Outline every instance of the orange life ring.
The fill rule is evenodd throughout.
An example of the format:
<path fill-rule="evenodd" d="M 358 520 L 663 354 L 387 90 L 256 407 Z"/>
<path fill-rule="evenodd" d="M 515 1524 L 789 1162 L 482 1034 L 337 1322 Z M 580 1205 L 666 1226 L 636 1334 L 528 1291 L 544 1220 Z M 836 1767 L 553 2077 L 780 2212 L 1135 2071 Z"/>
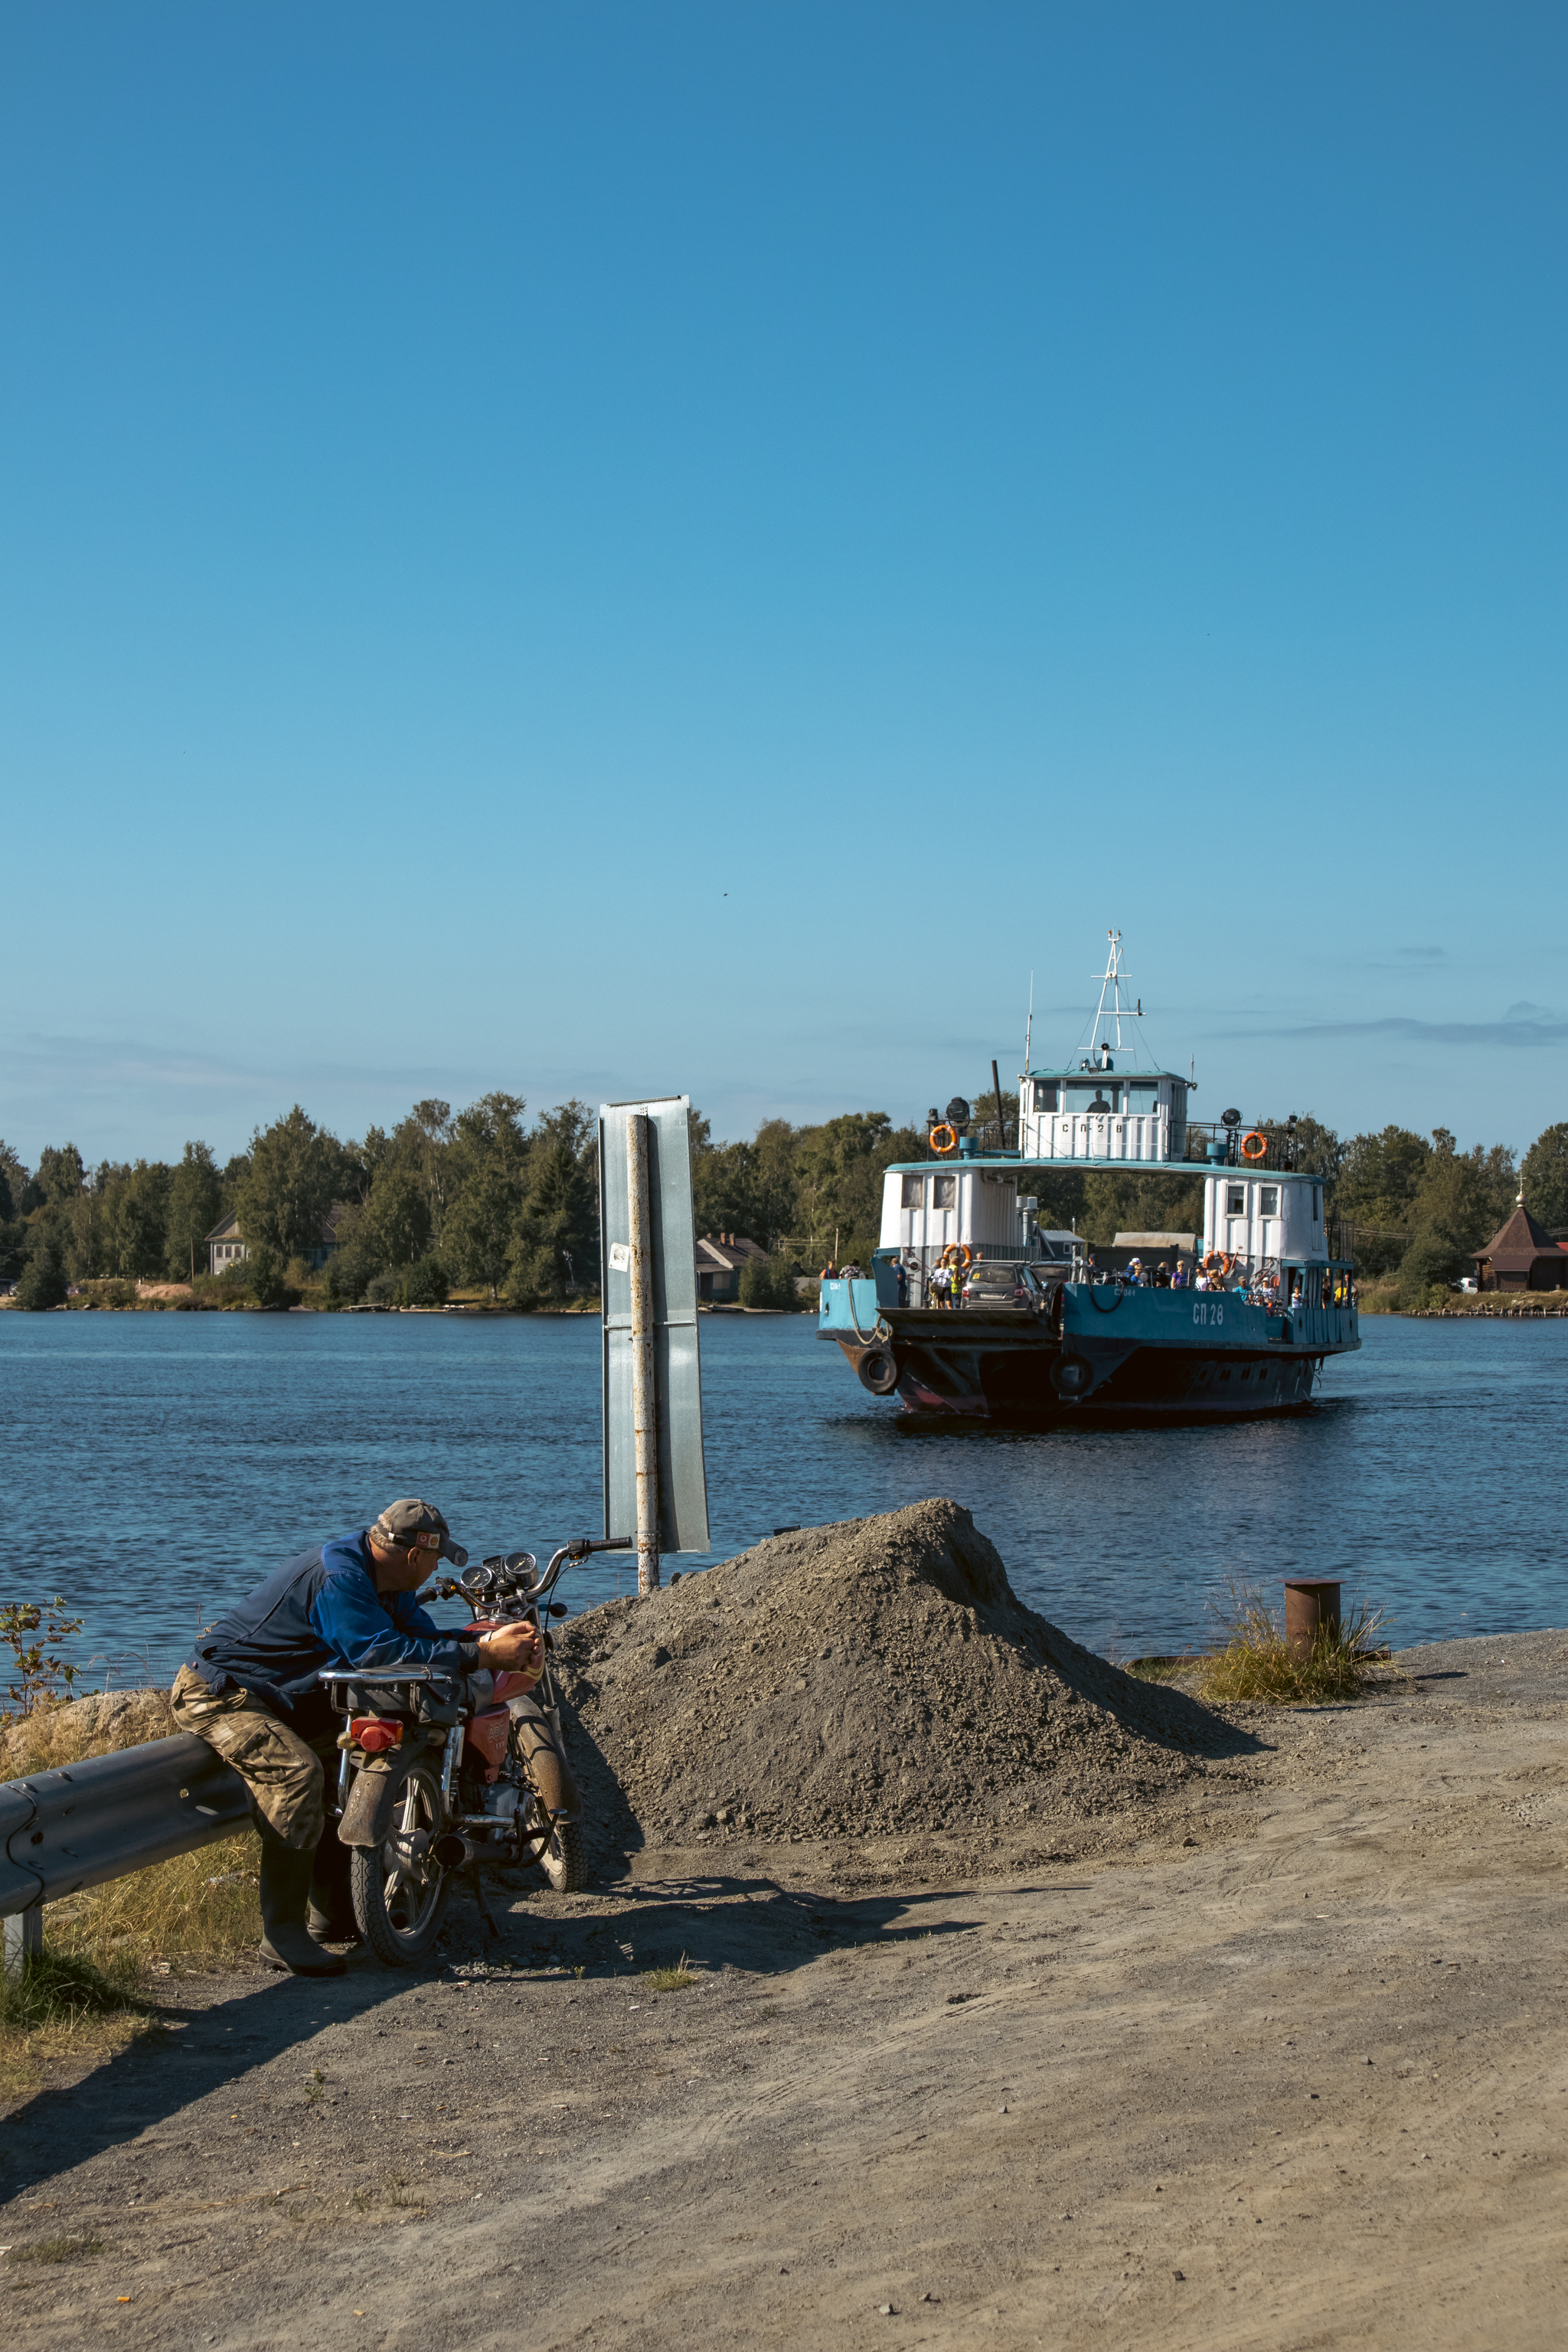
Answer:
<path fill-rule="evenodd" d="M 958 1138 L 955 1130 L 951 1123 L 944 1120 L 937 1123 L 931 1130 L 928 1139 L 931 1150 L 939 1155 L 951 1154 L 956 1148 Z M 939 1136 L 945 1136 L 947 1139 L 943 1142 L 938 1142 Z"/>
<path fill-rule="evenodd" d="M 969 1245 L 953 1243 L 947 1245 L 942 1254 L 940 1263 L 951 1265 L 961 1274 L 966 1274 L 973 1261 L 973 1255 Z"/>
<path fill-rule="evenodd" d="M 1267 1156 L 1268 1146 L 1268 1139 L 1260 1131 L 1253 1130 L 1242 1139 L 1239 1148 L 1242 1159 L 1250 1163 L 1259 1161 Z M 1249 1150 L 1249 1146 L 1255 1144 L 1258 1148 L 1255 1150 Z"/>
<path fill-rule="evenodd" d="M 1201 1262 L 1203 1270 L 1208 1275 L 1224 1269 L 1224 1254 L 1216 1250 L 1211 1250 L 1205 1254 Z"/>

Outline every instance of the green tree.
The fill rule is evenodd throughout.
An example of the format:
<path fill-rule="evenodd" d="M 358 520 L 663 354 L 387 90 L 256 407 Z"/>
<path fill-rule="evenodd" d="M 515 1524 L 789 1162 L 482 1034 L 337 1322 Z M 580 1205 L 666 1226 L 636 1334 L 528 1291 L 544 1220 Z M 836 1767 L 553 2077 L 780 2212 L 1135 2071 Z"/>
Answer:
<path fill-rule="evenodd" d="M 307 1256 L 321 1245 L 323 1219 L 341 1193 L 348 1171 L 345 1155 L 337 1139 L 318 1127 L 297 1103 L 287 1116 L 252 1136 L 249 1169 L 238 1185 L 236 1206 L 247 1248 L 267 1247 L 283 1265 L 295 1255 Z"/>
<path fill-rule="evenodd" d="M 1461 1155 L 1451 1132 L 1442 1128 L 1434 1131 L 1434 1148 L 1410 1210 L 1415 1235 L 1398 1261 L 1401 1304 L 1420 1305 L 1434 1285 L 1454 1285 L 1463 1274 L 1473 1272 L 1472 1255 L 1497 1231 L 1511 1203 L 1516 1180 L 1512 1155 L 1503 1147 L 1477 1147 Z"/>
<path fill-rule="evenodd" d="M 119 1171 L 103 1191 L 101 1216 L 101 1272 L 126 1279 L 156 1278 L 163 1274 L 170 1170 L 163 1164 L 139 1160 L 132 1168 Z"/>
<path fill-rule="evenodd" d="M 1346 1145 L 1333 1200 L 1333 1213 L 1354 1225 L 1353 1253 L 1358 1270 L 1374 1275 L 1398 1265 L 1415 1236 L 1416 1196 L 1433 1161 L 1433 1144 L 1413 1132 L 1392 1125 L 1378 1133 L 1354 1135 Z"/>
<path fill-rule="evenodd" d="M 428 1255 L 409 1267 L 400 1285 L 400 1303 L 405 1306 L 430 1307 L 441 1305 L 447 1299 L 449 1286 L 446 1268 L 438 1256 Z"/>
<path fill-rule="evenodd" d="M 596 1122 L 585 1105 L 574 1100 L 542 1117 L 531 1139 L 523 1201 L 515 1223 L 508 1264 L 508 1292 L 514 1303 L 526 1307 L 599 1289 L 596 1174 Z"/>
<path fill-rule="evenodd" d="M 879 1241 L 884 1172 L 893 1161 L 926 1157 L 925 1134 L 911 1129 L 894 1129 L 886 1112 L 843 1114 L 801 1134 L 795 1157 L 795 1196 L 802 1237 L 816 1251 L 836 1249 L 840 1261 L 867 1259 Z"/>
<path fill-rule="evenodd" d="M 432 1097 L 417 1103 L 395 1131 L 389 1150 L 412 1170 L 425 1197 L 429 1234 L 437 1247 L 441 1244 L 448 1197 L 453 1125 L 449 1103 Z"/>
<path fill-rule="evenodd" d="M 760 1209 L 755 1149 L 750 1142 L 741 1141 L 706 1149 L 694 1158 L 692 1170 L 694 1225 L 699 1235 L 737 1231 L 765 1244 L 769 1238 Z"/>
<path fill-rule="evenodd" d="M 353 1215 L 350 1240 L 369 1278 L 384 1272 L 411 1265 L 429 1251 L 432 1236 L 427 1194 L 416 1166 L 399 1155 L 384 1163 L 374 1182 L 366 1207 Z"/>
<path fill-rule="evenodd" d="M 16 1296 L 18 1306 L 29 1311 L 41 1311 L 61 1305 L 67 1295 L 68 1284 L 60 1255 L 46 1226 L 38 1225 L 29 1234 L 26 1255 L 16 1286 Z"/>
<path fill-rule="evenodd" d="M 1560 1123 L 1546 1128 L 1525 1154 L 1520 1173 L 1526 1208 L 1549 1230 L 1568 1227 L 1568 1123 Z"/>
<path fill-rule="evenodd" d="M 43 1150 L 28 1192 L 37 1197 L 26 1200 L 23 1211 L 41 1205 L 64 1206 L 79 1195 L 87 1184 L 83 1160 L 74 1144 L 68 1143 L 58 1149 L 49 1146 Z"/>
<path fill-rule="evenodd" d="M 165 1272 L 174 1280 L 187 1279 L 192 1270 L 205 1271 L 205 1239 L 223 1213 L 223 1178 L 211 1148 L 203 1141 L 187 1141 L 180 1164 L 170 1172 L 163 1241 Z"/>
<path fill-rule="evenodd" d="M 524 1099 L 495 1091 L 458 1114 L 453 1125 L 450 1161 L 451 1201 L 446 1215 L 442 1246 L 444 1260 L 459 1283 L 486 1285 L 493 1301 L 505 1276 L 516 1221 L 522 1202 L 529 1143 L 521 1125 Z"/>
<path fill-rule="evenodd" d="M 22 1214 L 21 1202 L 29 1181 L 29 1172 L 15 1149 L 0 1139 L 0 1220 L 12 1220 Z"/>
<path fill-rule="evenodd" d="M 247 1246 L 247 1258 L 243 1261 L 246 1286 L 259 1307 L 276 1307 L 283 1303 L 286 1294 L 285 1265 L 278 1253 L 266 1243 Z"/>

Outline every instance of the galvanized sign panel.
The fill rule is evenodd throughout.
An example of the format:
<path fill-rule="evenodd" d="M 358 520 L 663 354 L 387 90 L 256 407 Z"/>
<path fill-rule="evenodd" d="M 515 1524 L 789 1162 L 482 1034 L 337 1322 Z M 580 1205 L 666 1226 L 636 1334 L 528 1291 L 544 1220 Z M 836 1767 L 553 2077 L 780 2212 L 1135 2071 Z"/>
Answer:
<path fill-rule="evenodd" d="M 658 1397 L 659 1548 L 662 1551 L 707 1551 L 710 1548 L 701 1418 L 701 1398 L 688 1097 L 600 1106 L 600 1224 L 603 1306 L 603 1403 L 605 1536 L 633 1536 L 637 1524 L 632 1401 L 630 1234 L 626 1122 L 637 1112 L 648 1120 L 648 1186 L 652 1244 L 655 1376 Z"/>

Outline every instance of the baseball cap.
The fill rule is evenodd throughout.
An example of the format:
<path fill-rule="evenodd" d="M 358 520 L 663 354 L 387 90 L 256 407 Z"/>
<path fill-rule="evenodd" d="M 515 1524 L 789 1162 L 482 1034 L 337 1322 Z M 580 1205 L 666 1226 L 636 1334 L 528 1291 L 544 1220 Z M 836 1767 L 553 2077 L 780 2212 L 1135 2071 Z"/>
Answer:
<path fill-rule="evenodd" d="M 460 1569 L 468 1563 L 468 1550 L 452 1541 L 446 1518 L 435 1507 L 419 1498 L 402 1498 L 387 1506 L 369 1531 L 385 1544 L 402 1549 L 417 1549 L 446 1559 Z"/>

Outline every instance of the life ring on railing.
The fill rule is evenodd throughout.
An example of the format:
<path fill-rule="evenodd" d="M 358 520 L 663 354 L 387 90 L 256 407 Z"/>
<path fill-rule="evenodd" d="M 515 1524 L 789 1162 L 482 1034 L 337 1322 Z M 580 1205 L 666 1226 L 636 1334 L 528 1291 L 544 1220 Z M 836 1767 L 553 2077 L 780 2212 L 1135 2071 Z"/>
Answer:
<path fill-rule="evenodd" d="M 1260 1161 L 1267 1156 L 1268 1146 L 1268 1139 L 1259 1131 L 1252 1130 L 1241 1139 L 1239 1150 L 1241 1158 L 1251 1164 Z M 1252 1144 L 1258 1147 L 1256 1150 L 1248 1149 Z"/>
<path fill-rule="evenodd" d="M 1224 1254 L 1216 1250 L 1211 1250 L 1205 1254 L 1201 1262 L 1202 1269 L 1207 1276 L 1224 1270 Z"/>
<path fill-rule="evenodd" d="M 969 1245 L 953 1243 L 946 1245 L 941 1255 L 940 1264 L 952 1266 L 960 1275 L 966 1274 L 973 1262 L 973 1254 Z"/>
<path fill-rule="evenodd" d="M 956 1148 L 958 1139 L 955 1129 L 950 1122 L 944 1120 L 937 1123 L 930 1131 L 928 1141 L 932 1151 L 940 1155 L 951 1154 Z M 947 1139 L 944 1142 L 939 1142 L 938 1138 L 943 1136 Z"/>

